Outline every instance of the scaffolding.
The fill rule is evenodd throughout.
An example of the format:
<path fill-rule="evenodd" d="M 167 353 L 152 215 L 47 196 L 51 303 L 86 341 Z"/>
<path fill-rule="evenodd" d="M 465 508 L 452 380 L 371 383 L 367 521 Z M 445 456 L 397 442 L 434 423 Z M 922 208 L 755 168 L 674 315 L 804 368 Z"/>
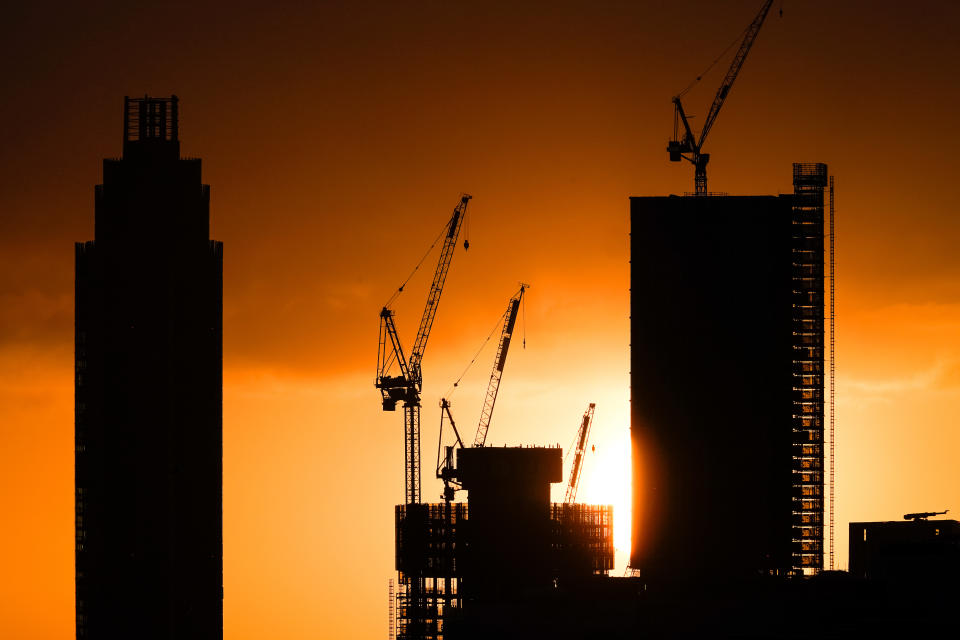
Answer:
<path fill-rule="evenodd" d="M 388 585 L 388 640 L 395 640 L 396 636 L 396 624 L 395 599 L 394 580 L 390 578 Z"/>
<path fill-rule="evenodd" d="M 829 177 L 829 255 L 830 273 L 829 277 L 830 287 L 830 329 L 829 338 L 830 342 L 829 365 L 830 372 L 829 383 L 829 494 L 829 562 L 828 566 L 831 571 L 835 569 L 834 542 L 835 508 L 835 317 L 835 206 L 834 202 L 835 184 L 834 176 Z"/>
<path fill-rule="evenodd" d="M 414 639 L 444 639 L 444 619 L 451 611 L 470 605 L 470 599 L 478 595 L 469 591 L 470 575 L 463 558 L 471 546 L 467 503 L 400 504 L 395 507 L 397 584 L 395 608 L 397 640 Z M 606 576 L 614 562 L 613 539 L 613 507 L 609 505 L 593 505 L 552 503 L 550 507 L 550 539 L 543 542 L 550 548 L 552 572 L 555 578 Z"/>
<path fill-rule="evenodd" d="M 613 509 L 612 505 L 591 505 L 575 503 L 551 503 L 551 510 L 553 566 L 559 575 L 574 575 L 579 576 L 590 575 L 605 576 L 613 567 L 614 559 L 612 541 Z"/>
<path fill-rule="evenodd" d="M 467 503 L 398 504 L 395 508 L 396 546 L 396 568 L 398 572 L 398 585 L 396 605 L 396 637 L 400 639 L 443 638 L 443 620 L 448 610 L 462 606 L 457 549 L 466 547 L 466 533 L 464 525 L 467 519 Z"/>
<path fill-rule="evenodd" d="M 824 462 L 824 223 L 824 190 L 827 185 L 827 165 L 820 163 L 794 163 L 793 168 L 794 194 L 793 198 L 791 243 L 792 259 L 792 407 L 792 465 L 791 572 L 800 575 L 814 574 L 823 568 Z"/>

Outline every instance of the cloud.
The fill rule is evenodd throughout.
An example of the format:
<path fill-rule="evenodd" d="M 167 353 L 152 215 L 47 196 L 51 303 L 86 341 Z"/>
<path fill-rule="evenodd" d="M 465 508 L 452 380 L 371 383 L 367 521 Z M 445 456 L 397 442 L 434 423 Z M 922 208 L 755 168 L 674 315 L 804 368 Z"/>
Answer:
<path fill-rule="evenodd" d="M 901 394 L 910 392 L 953 391 L 960 388 L 960 360 L 943 358 L 936 361 L 926 368 L 907 373 L 901 376 L 884 378 L 855 378 L 844 381 L 843 386 L 845 391 L 872 399 L 886 399 L 892 395 Z"/>

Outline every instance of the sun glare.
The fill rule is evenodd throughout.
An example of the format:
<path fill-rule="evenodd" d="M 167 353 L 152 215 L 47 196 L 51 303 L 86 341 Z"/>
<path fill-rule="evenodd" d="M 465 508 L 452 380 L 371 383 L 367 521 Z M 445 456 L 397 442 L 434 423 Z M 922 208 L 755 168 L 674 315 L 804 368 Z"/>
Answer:
<path fill-rule="evenodd" d="M 631 521 L 630 450 L 629 425 L 626 408 L 614 415 L 600 410 L 606 407 L 598 403 L 597 412 L 585 455 L 576 502 L 591 504 L 612 504 L 614 508 L 614 529 L 615 565 L 613 575 L 622 574 L 628 559 L 630 547 Z M 564 489 L 568 480 L 572 463 L 572 457 L 564 450 Z M 606 408 L 612 407 L 613 403 L 607 403 Z"/>

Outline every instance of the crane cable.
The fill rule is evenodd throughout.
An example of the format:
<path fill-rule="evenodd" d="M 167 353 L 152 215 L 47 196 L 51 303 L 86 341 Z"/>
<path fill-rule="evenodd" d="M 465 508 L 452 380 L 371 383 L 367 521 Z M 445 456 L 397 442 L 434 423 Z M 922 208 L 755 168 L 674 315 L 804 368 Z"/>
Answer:
<path fill-rule="evenodd" d="M 498 319 L 491 331 L 481 344 L 475 355 L 473 357 L 460 375 L 443 396 L 447 398 L 450 398 L 458 386 L 462 379 L 475 362 L 490 340 L 503 323 L 505 314 L 503 314 Z"/>
<path fill-rule="evenodd" d="M 523 307 L 523 325 L 522 329 L 523 333 L 522 338 L 522 346 L 525 351 L 526 344 L 526 297 L 524 297 L 522 301 Z"/>
<path fill-rule="evenodd" d="M 579 437 L 579 429 L 578 429 L 570 445 L 566 451 L 566 454 L 563 459 L 563 465 L 566 466 L 571 454 L 576 447 L 576 444 Z"/>
<path fill-rule="evenodd" d="M 475 362 L 490 340 L 496 332 L 506 321 L 509 310 L 501 315 L 491 331 L 481 344 L 481 345 L 466 367 L 457 379 L 451 386 L 443 396 L 447 398 L 450 398 L 462 379 Z M 526 340 L 525 336 L 526 332 L 525 296 L 522 301 L 523 307 L 523 347 L 525 350 Z"/>
<path fill-rule="evenodd" d="M 384 305 L 384 308 L 389 307 L 404 290 L 405 287 L 422 265 L 437 244 L 444 235 L 450 225 L 449 220 L 443 227 L 437 237 L 407 277 Z"/>
<path fill-rule="evenodd" d="M 676 95 L 676 98 L 681 98 L 695 86 L 727 53 L 738 41 L 741 41 L 752 25 L 748 25 L 723 51 L 715 60 L 684 89 L 680 93 Z M 780 0 L 779 17 L 783 18 L 783 0 Z"/>
<path fill-rule="evenodd" d="M 751 26 L 749 24 L 720 54 L 715 60 L 684 89 L 680 93 L 676 95 L 676 98 L 681 98 L 693 88 L 703 77 L 705 75 L 725 56 L 734 45 L 743 40 L 743 38 Z"/>

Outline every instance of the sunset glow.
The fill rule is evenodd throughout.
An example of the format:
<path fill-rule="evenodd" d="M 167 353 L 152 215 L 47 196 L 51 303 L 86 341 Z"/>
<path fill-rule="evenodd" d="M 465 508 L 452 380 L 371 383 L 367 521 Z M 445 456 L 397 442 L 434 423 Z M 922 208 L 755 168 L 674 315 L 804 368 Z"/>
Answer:
<path fill-rule="evenodd" d="M 630 543 L 630 361 L 629 196 L 692 192 L 692 168 L 669 163 L 665 149 L 672 122 L 671 98 L 710 63 L 749 20 L 758 2 L 391 3 L 362 0 L 344 3 L 196 3 L 163 13 L 128 2 L 27 4 L 12 8 L 0 51 L 10 67 L 0 102 L 5 128 L 0 154 L 0 497 L 5 512 L 0 544 L 8 553 L 0 593 L 0 638 L 67 639 L 74 635 L 73 242 L 92 239 L 94 196 L 104 158 L 119 156 L 122 96 L 177 94 L 181 99 L 183 155 L 202 158 L 204 182 L 211 185 L 211 236 L 224 242 L 223 534 L 225 639 L 384 638 L 388 580 L 394 576 L 394 505 L 404 501 L 402 413 L 383 413 L 375 383 L 378 311 L 431 243 L 462 191 L 470 194 L 470 251 L 457 248 L 423 366 L 423 500 L 439 502 L 442 484 L 433 477 L 441 398 L 469 362 L 520 281 L 533 285 L 525 295 L 525 347 L 511 351 L 489 435 L 490 445 L 560 445 L 566 454 L 588 402 L 598 404 L 577 500 L 615 506 L 616 575 L 623 574 Z M 926 3 L 904 24 L 902 2 L 841 3 L 813 0 L 786 4 L 783 19 L 771 16 L 711 137 L 711 188 L 735 194 L 790 193 L 792 161 L 824 161 L 838 180 L 836 555 L 845 567 L 848 521 L 897 519 L 909 511 L 960 509 L 960 429 L 960 225 L 954 188 L 955 108 L 960 101 L 958 3 Z M 488 348 L 453 396 L 455 417 L 473 437 L 493 356 Z M 430 277 L 420 272 L 396 303 L 398 329 L 406 347 L 416 331 Z M 718 80 L 709 77 L 684 101 L 695 115 L 705 112 Z M 553 485 L 553 501 L 563 501 L 563 483 Z M 751 402 L 748 390 L 730 406 Z"/>

